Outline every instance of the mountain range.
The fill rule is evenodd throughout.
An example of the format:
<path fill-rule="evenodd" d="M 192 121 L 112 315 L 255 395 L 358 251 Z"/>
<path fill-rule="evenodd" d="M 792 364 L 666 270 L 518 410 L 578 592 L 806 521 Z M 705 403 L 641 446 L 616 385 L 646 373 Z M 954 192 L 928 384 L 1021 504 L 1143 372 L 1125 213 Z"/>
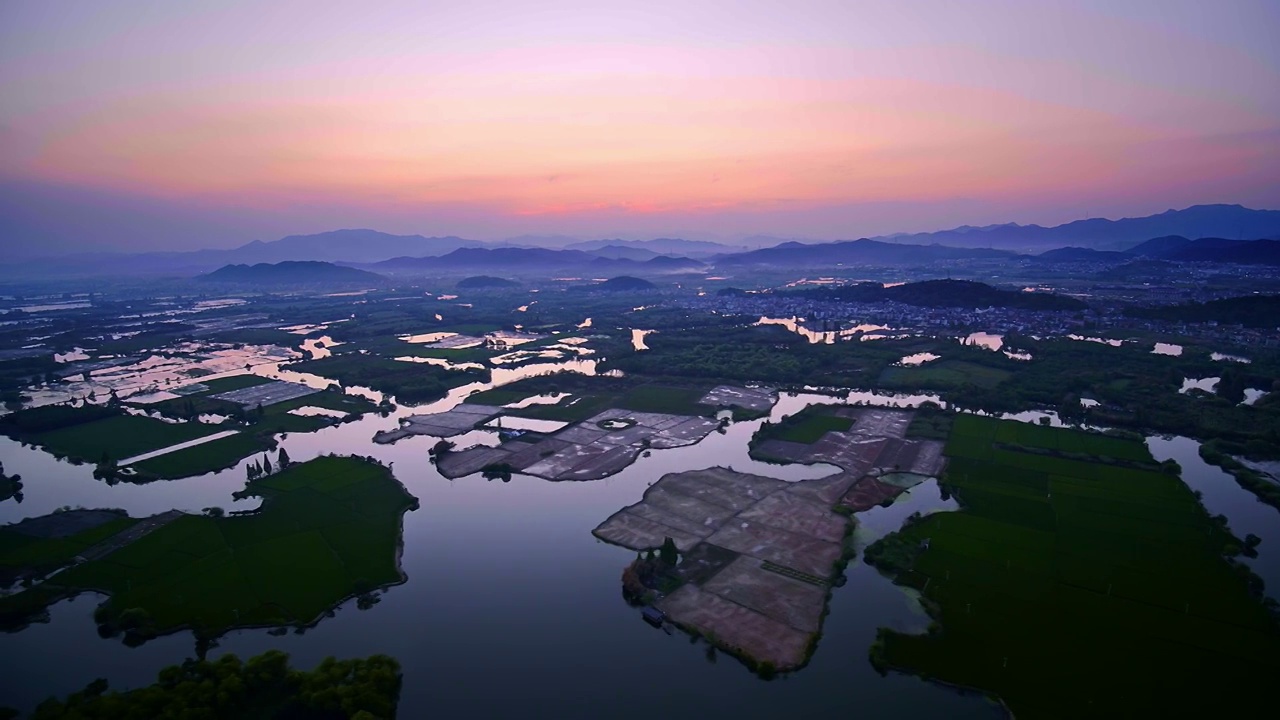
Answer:
<path fill-rule="evenodd" d="M 1195 260 L 1275 264 L 1276 245 L 1248 243 L 1246 239 L 1280 239 L 1280 211 L 1248 209 L 1238 205 L 1201 205 L 1139 218 L 1082 220 L 1053 227 L 1007 224 L 829 242 L 786 241 L 769 248 L 745 251 L 741 247 L 676 238 L 577 241 L 563 236 L 524 236 L 497 243 L 485 243 L 453 236 L 394 235 L 362 228 L 286 237 L 270 242 L 255 241 L 233 249 L 131 254 L 99 253 L 6 263 L 0 257 L 0 273 L 8 277 L 116 275 L 195 275 L 229 265 L 311 260 L 355 265 L 396 274 L 437 269 L 480 269 L 516 265 L 527 269 L 550 268 L 606 274 L 698 271 L 706 266 L 819 266 L 840 264 L 919 265 L 951 260 L 1013 257 L 1019 252 L 1041 252 L 1058 248 L 1058 256 L 1041 257 L 1046 261 L 1089 261 L 1091 253 L 1127 253 L 1170 260 Z M 1169 255 L 1138 249 L 1154 239 L 1178 250 Z M 1119 255 L 1092 255 L 1094 260 L 1123 260 Z M 1220 238 L 1211 242 L 1186 238 Z"/>
<path fill-rule="evenodd" d="M 1206 262 L 1251 265 L 1280 265 L 1280 241 L 1267 239 L 1255 240 L 1238 240 L 1210 237 L 1194 240 L 1181 236 L 1163 236 L 1146 241 L 1126 251 L 1105 251 L 1076 247 L 1059 248 L 1045 252 L 1033 257 L 1033 261 L 1054 263 L 1071 262 L 1102 263 L 1121 263 L 1141 259 L 1174 262 Z"/>
<path fill-rule="evenodd" d="M 462 248 L 438 257 L 400 257 L 361 266 L 382 274 L 410 276 L 441 272 L 502 270 L 516 274 L 583 274 L 595 276 L 625 273 L 648 275 L 700 272 L 708 268 L 705 263 L 687 258 L 655 255 L 645 260 L 605 257 L 579 250 L 563 249 L 499 247 L 495 248 Z"/>
<path fill-rule="evenodd" d="M 1280 237 L 1280 211 L 1251 209 L 1238 205 L 1215 204 L 1193 206 L 1144 217 L 1113 220 L 1097 218 L 1076 221 L 1052 227 L 1011 223 L 981 227 L 966 226 L 935 232 L 882 236 L 874 239 L 906 244 L 939 244 L 956 247 L 993 248 L 1022 251 L 1033 251 L 1068 246 L 1105 250 L 1125 250 L 1152 238 L 1175 235 L 1187 237 L 1218 237 L 1247 239 Z"/>

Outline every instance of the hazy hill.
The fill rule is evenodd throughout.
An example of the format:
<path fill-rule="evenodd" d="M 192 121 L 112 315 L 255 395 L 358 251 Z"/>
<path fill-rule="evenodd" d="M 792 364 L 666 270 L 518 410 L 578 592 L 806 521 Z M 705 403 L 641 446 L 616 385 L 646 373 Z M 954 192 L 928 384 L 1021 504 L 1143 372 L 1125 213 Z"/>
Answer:
<path fill-rule="evenodd" d="M 653 283 L 640 278 L 628 276 L 618 276 L 602 282 L 590 285 L 582 285 L 572 286 L 569 290 L 591 292 L 640 292 L 657 289 Z"/>
<path fill-rule="evenodd" d="M 233 249 L 210 249 L 185 252 L 99 253 L 66 256 L 61 258 L 29 261 L 16 267 L 21 274 L 43 276 L 74 276 L 183 274 L 192 275 L 210 271 L 229 264 L 275 263 L 285 261 L 314 261 L 356 263 L 370 263 L 402 255 L 426 256 L 443 254 L 461 247 L 479 246 L 477 242 L 455 237 L 424 237 L 420 235 L 395 235 L 369 230 L 337 230 L 313 235 L 292 235 L 273 241 L 254 241 Z"/>
<path fill-rule="evenodd" d="M 514 281 L 499 277 L 481 275 L 466 278 L 456 283 L 455 287 L 459 289 L 490 289 L 519 287 L 520 283 Z"/>
<path fill-rule="evenodd" d="M 565 247 L 569 249 L 592 252 L 607 248 L 625 248 L 649 251 L 655 254 L 670 255 L 680 255 L 690 257 L 709 257 L 714 255 L 735 252 L 743 248 L 705 241 L 695 241 L 676 238 L 657 238 L 657 239 L 637 241 L 633 240 L 605 239 L 574 243 Z"/>
<path fill-rule="evenodd" d="M 1246 264 L 1280 265 L 1280 240 L 1235 240 L 1217 237 L 1206 237 L 1192 241 L 1179 235 L 1152 239 L 1133 248 L 1130 252 L 1140 256 L 1178 262 L 1210 262 Z"/>
<path fill-rule="evenodd" d="M 1088 262 L 1123 262 L 1132 258 L 1131 254 L 1118 251 L 1103 251 L 1086 248 L 1074 247 L 1066 247 L 1047 251 L 1033 257 L 1033 260 L 1040 262 L 1059 263 Z"/>
<path fill-rule="evenodd" d="M 914 244 L 935 243 L 958 247 L 985 247 L 1022 250 L 1069 246 L 1116 250 L 1123 250 L 1153 238 L 1167 236 L 1249 238 L 1280 236 L 1280 210 L 1255 210 L 1236 205 L 1198 205 L 1149 216 L 1116 220 L 1098 218 L 1082 220 L 1051 227 L 1032 225 L 1005 224 L 982 227 L 965 226 L 931 233 L 901 234 L 875 238 L 900 243 Z"/>
<path fill-rule="evenodd" d="M 614 259 L 623 259 L 635 261 L 644 261 L 660 256 L 660 254 L 645 248 L 634 247 L 619 245 L 608 245 L 587 251 L 601 258 Z"/>
<path fill-rule="evenodd" d="M 415 258 L 401 257 L 369 265 L 379 272 L 404 274 L 463 271 L 500 272 L 511 274 L 553 274 L 581 272 L 598 276 L 613 273 L 662 274 L 697 271 L 706 268 L 703 263 L 685 258 L 658 256 L 642 261 L 626 259 L 613 259 L 578 250 L 504 247 L 500 248 L 463 248 L 439 257 Z"/>
<path fill-rule="evenodd" d="M 1013 258 L 1015 253 L 999 250 L 945 247 L 940 245 L 909 245 L 866 239 L 815 244 L 791 242 L 774 247 L 718 257 L 713 261 L 717 267 L 752 265 L 798 267 L 831 267 L 838 264 L 853 265 L 916 265 L 945 260 L 972 258 Z"/>
<path fill-rule="evenodd" d="M 803 290 L 788 294 L 819 300 L 850 302 L 874 302 L 891 301 L 922 307 L 983 308 L 996 307 L 1042 311 L 1086 309 L 1086 304 L 1077 299 L 1050 293 L 1032 293 L 1000 289 L 980 282 L 957 280 L 933 280 L 886 287 L 878 283 L 862 283 L 854 285 Z"/>
<path fill-rule="evenodd" d="M 227 265 L 215 271 L 198 277 L 201 282 L 264 285 L 356 284 L 373 285 L 384 283 L 387 278 L 368 271 L 316 261 L 286 261 L 274 264 L 262 263 L 250 266 L 245 264 Z"/>

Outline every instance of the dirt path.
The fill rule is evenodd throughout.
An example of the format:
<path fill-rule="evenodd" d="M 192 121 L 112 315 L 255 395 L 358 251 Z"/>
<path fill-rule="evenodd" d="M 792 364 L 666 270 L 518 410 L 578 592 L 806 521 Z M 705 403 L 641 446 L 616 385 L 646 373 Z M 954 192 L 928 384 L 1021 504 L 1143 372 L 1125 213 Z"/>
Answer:
<path fill-rule="evenodd" d="M 97 560 L 137 540 L 186 514 L 176 510 L 170 511 L 146 518 L 128 528 L 105 540 L 86 549 L 80 556 L 86 561 Z"/>

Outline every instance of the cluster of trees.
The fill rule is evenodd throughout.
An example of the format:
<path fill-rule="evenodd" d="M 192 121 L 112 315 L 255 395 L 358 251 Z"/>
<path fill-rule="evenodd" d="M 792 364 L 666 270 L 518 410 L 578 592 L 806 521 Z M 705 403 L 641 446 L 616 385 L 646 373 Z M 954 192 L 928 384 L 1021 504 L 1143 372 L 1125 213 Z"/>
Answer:
<path fill-rule="evenodd" d="M 279 452 L 276 465 L 273 466 L 268 454 L 265 452 L 261 459 L 246 467 L 247 474 L 247 478 L 251 481 L 261 477 L 267 476 L 278 470 L 284 470 L 292 463 L 286 449 L 282 447 Z"/>
<path fill-rule="evenodd" d="M 787 294 L 818 300 L 845 302 L 878 302 L 891 301 L 922 307 L 984 308 L 989 307 L 1014 308 L 1035 311 L 1077 311 L 1086 309 L 1087 305 L 1078 299 L 1044 292 L 1028 293 L 1000 289 L 980 282 L 948 279 L 918 282 L 886 287 L 877 282 L 799 291 Z"/>
<path fill-rule="evenodd" d="M 150 720 L 154 718 L 195 718 L 226 719 L 247 717 L 308 719 L 349 718 L 362 720 L 394 718 L 402 680 L 398 661 L 383 654 L 362 659 L 338 660 L 330 656 L 311 672 L 289 668 L 289 655 L 276 649 L 243 661 L 231 653 L 214 660 L 191 660 L 163 669 L 154 685 L 125 692 L 112 692 L 101 678 L 63 700 L 51 699 L 39 705 L 32 716 L 33 720 Z"/>
<path fill-rule="evenodd" d="M 2 462 L 0 465 L 0 502 L 12 498 L 21 503 L 24 498 L 22 491 L 23 486 L 21 476 L 17 474 L 11 476 L 5 475 Z"/>
<path fill-rule="evenodd" d="M 76 407 L 63 404 L 58 404 L 25 409 L 0 417 L 0 432 L 19 438 L 23 436 L 47 432 L 90 422 L 121 414 L 122 411 L 115 407 L 92 405 L 83 405 Z"/>
<path fill-rule="evenodd" d="M 1181 305 L 1129 309 L 1128 314 L 1132 316 L 1175 322 L 1215 322 L 1228 325 L 1239 325 L 1252 328 L 1275 328 L 1280 325 L 1280 295 L 1255 295 L 1215 300 L 1204 303 L 1194 302 Z"/>

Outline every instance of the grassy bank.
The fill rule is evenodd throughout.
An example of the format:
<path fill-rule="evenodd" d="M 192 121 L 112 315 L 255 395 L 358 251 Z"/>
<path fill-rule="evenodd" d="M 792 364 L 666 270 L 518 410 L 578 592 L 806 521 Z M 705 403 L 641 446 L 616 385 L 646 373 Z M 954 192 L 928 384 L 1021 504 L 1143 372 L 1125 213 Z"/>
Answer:
<path fill-rule="evenodd" d="M 962 511 L 925 517 L 867 549 L 867 557 L 900 583 L 919 589 L 936 622 L 931 633 L 915 636 L 883 630 L 872 657 L 876 664 L 998 694 L 1018 717 L 1083 717 L 1103 712 L 1119 716 L 1162 715 L 1243 710 L 1267 699 L 1271 668 L 1280 660 L 1280 630 L 1258 596 L 1256 578 L 1225 555 L 1237 541 L 1201 507 L 1189 488 L 1174 474 L 1134 466 L 1155 464 L 1141 442 L 972 416 L 957 416 L 946 450 L 951 459 L 944 483 L 962 503 Z M 1014 450 L 1013 441 L 1035 452 Z"/>

